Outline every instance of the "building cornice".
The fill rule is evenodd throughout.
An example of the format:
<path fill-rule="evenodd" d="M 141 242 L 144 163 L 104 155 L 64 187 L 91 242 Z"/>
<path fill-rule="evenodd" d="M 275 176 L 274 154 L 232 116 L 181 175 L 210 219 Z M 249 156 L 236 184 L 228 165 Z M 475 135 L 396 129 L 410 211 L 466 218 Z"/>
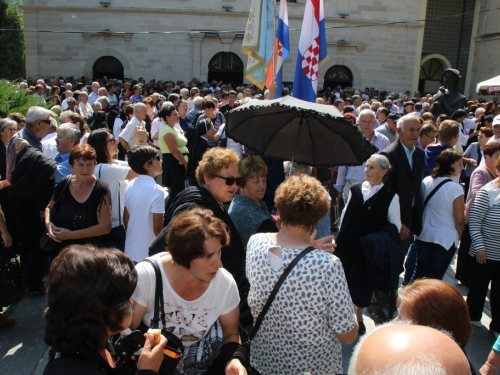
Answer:
<path fill-rule="evenodd" d="M 24 12 L 28 11 L 49 12 L 54 11 L 60 13 L 64 12 L 71 13 L 80 12 L 103 13 L 114 13 L 118 12 L 122 13 L 147 14 L 182 15 L 192 16 L 201 15 L 213 16 L 218 18 L 225 17 L 240 18 L 247 19 L 248 12 L 215 10 L 197 9 L 177 9 L 129 7 L 83 7 L 42 6 L 23 5 L 21 8 Z M 340 29 L 342 26 L 365 25 L 372 25 L 376 27 L 384 26 L 387 27 L 420 29 L 424 27 L 424 22 L 420 21 L 410 22 L 403 21 L 400 23 L 395 22 L 389 23 L 385 21 L 369 20 L 357 19 L 349 16 L 344 18 L 338 16 L 332 17 L 326 17 L 325 19 L 327 26 L 327 30 L 330 23 L 335 23 Z M 303 17 L 302 13 L 295 15 L 289 13 L 289 20 L 302 21 Z M 297 6 L 304 4 L 298 3 Z M 295 3 L 289 3 L 290 6 Z M 244 28 L 240 31 L 244 32 Z"/>

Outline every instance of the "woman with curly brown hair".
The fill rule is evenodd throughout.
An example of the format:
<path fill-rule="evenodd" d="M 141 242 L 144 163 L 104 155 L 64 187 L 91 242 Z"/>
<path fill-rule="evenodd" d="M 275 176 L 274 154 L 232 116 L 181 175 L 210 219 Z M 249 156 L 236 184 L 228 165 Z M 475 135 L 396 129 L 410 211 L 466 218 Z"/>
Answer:
<path fill-rule="evenodd" d="M 115 249 L 97 249 L 90 245 L 73 245 L 63 250 L 53 261 L 49 274 L 47 294 L 47 307 L 44 317 L 46 323 L 45 342 L 52 347 L 49 361 L 43 375 L 74 374 L 72 375 L 124 374 L 111 345 L 108 339 L 126 329 L 132 320 L 132 306 L 131 297 L 137 283 L 137 274 L 132 261 L 128 256 Z M 137 375 L 156 374 L 163 360 L 162 350 L 166 343 L 166 339 L 162 337 L 159 344 L 152 348 L 153 336 L 148 334 L 142 353 L 139 358 Z"/>
<path fill-rule="evenodd" d="M 287 375 L 308 372 L 316 374 L 342 373 L 341 343 L 352 343 L 356 337 L 358 328 L 352 302 L 340 260 L 334 255 L 315 249 L 300 260 L 288 275 L 273 301 L 261 325 L 251 343 L 251 365 L 261 374 Z M 246 272 L 250 286 L 248 301 L 254 320 L 258 317 L 268 299 L 274 286 L 286 268 L 303 250 L 313 245 L 310 233 L 319 220 L 328 212 L 329 204 L 326 191 L 319 181 L 312 177 L 303 175 L 291 177 L 278 187 L 275 197 L 275 203 L 280 217 L 278 233 L 260 233 L 251 237 L 247 247 Z"/>

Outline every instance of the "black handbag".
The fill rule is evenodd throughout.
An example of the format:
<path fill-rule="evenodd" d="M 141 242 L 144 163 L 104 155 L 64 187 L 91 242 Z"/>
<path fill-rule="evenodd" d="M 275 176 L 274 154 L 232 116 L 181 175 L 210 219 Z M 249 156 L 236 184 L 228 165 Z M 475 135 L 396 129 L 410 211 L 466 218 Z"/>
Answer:
<path fill-rule="evenodd" d="M 22 273 L 22 268 L 15 254 L 8 248 L 2 248 L 0 255 L 0 308 L 8 306 L 19 301 L 27 295 L 27 290 Z"/>
<path fill-rule="evenodd" d="M 48 232 L 46 229 L 44 233 L 40 239 L 39 244 L 40 249 L 56 256 L 61 244 L 53 240 L 48 236 Z M 62 190 L 57 198 L 54 203 L 53 208 L 59 203 L 69 186 L 70 181 L 68 177 L 58 182 L 64 184 L 63 190 Z"/>
<path fill-rule="evenodd" d="M 221 138 L 220 138 L 218 143 L 218 147 L 225 148 L 227 147 L 227 136 L 225 137 L 222 136 L 225 134 L 225 126 L 221 134 Z"/>
<path fill-rule="evenodd" d="M 114 345 L 115 351 L 122 361 L 127 362 L 131 362 L 130 358 L 133 354 L 138 359 L 144 344 L 144 338 L 143 334 L 147 332 L 149 328 L 159 329 L 159 322 L 161 321 L 163 327 L 161 331 L 162 335 L 167 338 L 167 343 L 164 349 L 165 356 L 159 371 L 158 375 L 172 375 L 184 352 L 184 347 L 181 340 L 171 332 L 165 330 L 166 325 L 164 307 L 163 289 L 161 271 L 157 263 L 148 259 L 143 260 L 151 264 L 155 272 L 156 278 L 154 309 L 154 314 L 149 327 L 142 322 L 136 331 L 133 331 L 130 335 L 119 338 Z"/>
<path fill-rule="evenodd" d="M 270 307 L 272 302 L 276 296 L 281 286 L 285 280 L 288 275 L 300 260 L 309 253 L 316 249 L 312 246 L 309 246 L 296 256 L 292 262 L 288 266 L 280 277 L 269 296 L 266 303 L 263 308 L 256 320 L 253 328 L 244 341 L 243 345 L 250 355 L 250 342 L 255 336 L 259 328 L 262 323 L 267 312 Z"/>

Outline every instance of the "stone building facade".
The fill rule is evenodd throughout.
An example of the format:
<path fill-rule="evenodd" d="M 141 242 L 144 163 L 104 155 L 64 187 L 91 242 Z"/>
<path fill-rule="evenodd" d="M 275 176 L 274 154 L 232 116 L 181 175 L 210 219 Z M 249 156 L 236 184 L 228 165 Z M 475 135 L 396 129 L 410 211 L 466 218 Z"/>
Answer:
<path fill-rule="evenodd" d="M 219 79 L 225 81 L 243 82 L 246 56 L 241 53 L 242 39 L 248 16 L 251 1 L 221 0 L 99 0 L 24 0 L 25 32 L 27 74 L 32 77 L 47 76 L 119 76 L 150 79 L 188 80 L 195 77 L 201 80 Z M 416 91 L 422 84 L 421 64 L 424 58 L 442 56 L 435 52 L 423 54 L 425 22 L 421 21 L 429 16 L 430 4 L 439 0 L 326 0 L 325 5 L 326 30 L 329 61 L 321 67 L 318 87 L 338 85 L 360 87 L 374 87 L 398 92 L 407 90 Z M 293 81 L 300 29 L 306 0 L 297 0 L 288 2 L 291 53 L 284 66 L 284 81 Z M 476 8 L 486 8 L 499 0 L 447 0 L 464 2 Z M 481 76 L 481 68 L 474 68 L 468 60 L 465 65 L 471 73 L 470 88 Z M 486 34 L 493 34 L 498 25 L 490 21 Z M 479 23 L 481 17 L 472 17 L 471 28 Z M 459 12 L 455 6 L 450 12 Z M 456 64 L 445 57 L 451 65 Z"/>

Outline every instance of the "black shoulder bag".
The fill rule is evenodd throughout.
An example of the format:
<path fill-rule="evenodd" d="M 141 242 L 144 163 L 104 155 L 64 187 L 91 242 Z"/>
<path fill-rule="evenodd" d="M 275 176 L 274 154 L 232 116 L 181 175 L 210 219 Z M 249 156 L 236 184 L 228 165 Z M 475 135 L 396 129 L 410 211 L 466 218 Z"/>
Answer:
<path fill-rule="evenodd" d="M 143 335 L 147 332 L 149 328 L 159 329 L 159 323 L 162 322 L 163 327 L 161 331 L 162 335 L 167 338 L 168 342 L 164 349 L 165 356 L 159 371 L 159 375 L 172 375 L 183 354 L 184 348 L 181 340 L 171 332 L 165 330 L 166 323 L 165 320 L 163 290 L 161 270 L 155 260 L 146 259 L 143 261 L 150 264 L 153 268 L 155 272 L 156 280 L 154 307 L 154 314 L 149 327 L 141 321 L 141 323 L 136 331 L 133 331 L 130 335 L 119 338 L 115 344 L 115 351 L 123 361 L 130 362 L 130 358 L 133 354 L 137 359 L 142 349 L 145 341 Z"/>
<path fill-rule="evenodd" d="M 285 279 L 300 260 L 309 253 L 316 249 L 312 246 L 310 246 L 305 249 L 298 255 L 294 259 L 288 266 L 280 277 L 269 296 L 267 301 L 258 317 L 255 322 L 255 324 L 244 343 L 245 348 L 250 354 L 250 342 L 255 336 L 259 328 L 263 321 L 266 314 L 278 292 Z"/>
<path fill-rule="evenodd" d="M 46 229 L 44 233 L 40 239 L 39 244 L 40 249 L 47 252 L 51 253 L 51 255 L 55 257 L 60 249 L 60 243 L 58 243 L 48 236 L 48 232 Z M 62 190 L 56 199 L 52 208 L 53 209 L 62 199 L 70 185 L 70 177 L 67 177 L 58 182 L 64 184 Z"/>
<path fill-rule="evenodd" d="M 450 179 L 446 179 L 439 183 L 430 193 L 426 198 L 424 202 L 423 206 L 425 209 L 425 207 L 429 201 L 440 188 L 445 184 L 453 181 Z"/>

